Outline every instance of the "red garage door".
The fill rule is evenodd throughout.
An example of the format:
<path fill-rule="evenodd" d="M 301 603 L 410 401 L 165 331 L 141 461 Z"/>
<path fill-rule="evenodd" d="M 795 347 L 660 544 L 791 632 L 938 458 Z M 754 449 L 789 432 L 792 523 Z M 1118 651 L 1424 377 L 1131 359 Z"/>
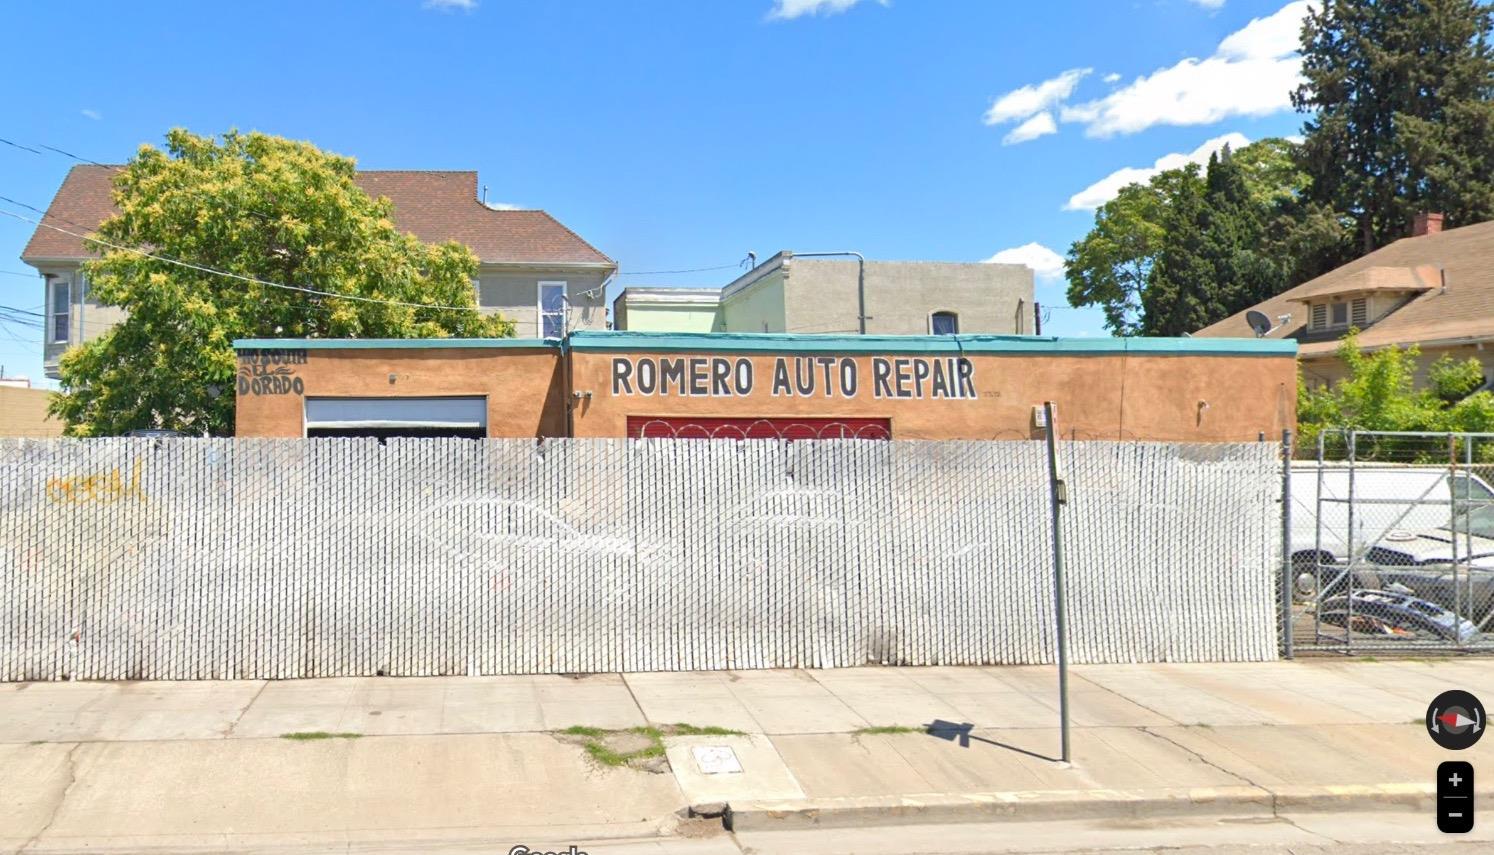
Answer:
<path fill-rule="evenodd" d="M 737 439 L 780 438 L 794 440 L 821 439 L 891 439 L 890 420 L 883 418 L 717 418 L 650 416 L 629 416 L 627 420 L 627 434 L 629 438 L 700 438 Z"/>

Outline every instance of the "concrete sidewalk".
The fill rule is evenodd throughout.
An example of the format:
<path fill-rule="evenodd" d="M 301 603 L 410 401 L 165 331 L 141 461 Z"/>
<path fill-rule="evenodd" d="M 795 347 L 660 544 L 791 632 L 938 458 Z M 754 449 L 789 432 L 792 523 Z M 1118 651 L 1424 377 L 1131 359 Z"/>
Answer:
<path fill-rule="evenodd" d="M 551 843 L 555 829 L 614 842 L 589 851 L 655 851 L 666 842 L 682 851 L 717 851 L 700 826 L 675 816 L 685 806 L 727 802 L 737 830 L 817 825 L 1215 813 L 1253 816 L 1292 810 L 1429 809 L 1433 770 L 1450 755 L 1429 741 L 1420 723 L 1429 700 L 1443 689 L 1462 688 L 1494 700 L 1494 663 L 1474 658 L 1427 661 L 1349 662 L 1334 660 L 1232 665 L 1079 666 L 1071 671 L 1075 764 L 1058 764 L 1056 676 L 1049 667 L 869 668 L 822 671 L 703 672 L 618 675 L 188 683 L 44 683 L 0 685 L 0 850 L 161 847 L 213 851 L 359 845 L 396 839 L 423 849 L 458 843 Z M 674 723 L 731 729 L 740 734 L 666 737 L 670 774 L 601 766 L 556 732 L 575 725 L 611 730 Z M 705 775 L 693 751 L 696 747 L 731 748 L 742 772 Z M 322 733 L 360 736 L 298 740 L 285 735 Z M 1484 743 L 1464 754 L 1476 764 Z"/>

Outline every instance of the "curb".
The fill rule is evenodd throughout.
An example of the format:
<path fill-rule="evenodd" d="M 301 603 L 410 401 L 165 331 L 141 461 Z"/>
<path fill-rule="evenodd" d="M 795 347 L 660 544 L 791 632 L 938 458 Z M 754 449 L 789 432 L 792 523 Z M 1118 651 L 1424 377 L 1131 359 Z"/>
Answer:
<path fill-rule="evenodd" d="M 937 823 L 1062 820 L 1088 818 L 1137 819 L 1191 815 L 1230 816 L 1272 816 L 1281 811 L 1309 812 L 1322 811 L 1421 810 L 1432 813 L 1435 791 L 1430 784 L 1403 784 L 1260 787 L 1252 786 L 1119 790 L 1057 790 L 780 800 L 751 800 L 711 806 L 715 811 L 696 815 L 721 815 L 727 830 L 773 830 Z M 1481 797 L 1494 798 L 1494 788 L 1478 791 Z"/>

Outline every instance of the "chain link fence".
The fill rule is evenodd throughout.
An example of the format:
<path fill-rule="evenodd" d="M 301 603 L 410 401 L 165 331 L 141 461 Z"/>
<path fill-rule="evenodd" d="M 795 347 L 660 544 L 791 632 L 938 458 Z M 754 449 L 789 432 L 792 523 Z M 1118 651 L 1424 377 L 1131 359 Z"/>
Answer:
<path fill-rule="evenodd" d="M 1043 442 L 612 440 L 315 439 L 311 440 L 0 440 L 0 679 L 205 679 L 375 675 L 502 674 L 912 664 L 1048 663 L 1054 659 L 1053 564 L 1047 452 Z M 1280 554 L 1280 447 L 1275 443 L 1212 445 L 1067 441 L 1059 445 L 1071 662 L 1236 661 L 1276 657 Z"/>
<path fill-rule="evenodd" d="M 1340 652 L 1443 651 L 1494 651 L 1494 435 L 1333 430 L 1318 435 L 1316 445 L 1303 450 L 1311 458 L 1292 465 L 1289 588 L 1292 599 L 1290 644 L 1296 649 Z"/>

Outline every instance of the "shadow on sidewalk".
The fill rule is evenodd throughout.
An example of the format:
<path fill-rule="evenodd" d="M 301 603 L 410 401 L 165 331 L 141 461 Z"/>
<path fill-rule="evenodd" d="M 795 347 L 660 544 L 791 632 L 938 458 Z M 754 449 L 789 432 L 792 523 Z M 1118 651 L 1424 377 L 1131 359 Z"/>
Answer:
<path fill-rule="evenodd" d="M 972 741 L 976 741 L 1045 761 L 1058 762 L 1060 758 L 1046 755 L 971 733 L 974 727 L 972 723 L 956 723 L 937 719 L 925 726 L 925 731 L 928 735 L 953 742 L 957 741 L 961 748 L 969 748 Z"/>

